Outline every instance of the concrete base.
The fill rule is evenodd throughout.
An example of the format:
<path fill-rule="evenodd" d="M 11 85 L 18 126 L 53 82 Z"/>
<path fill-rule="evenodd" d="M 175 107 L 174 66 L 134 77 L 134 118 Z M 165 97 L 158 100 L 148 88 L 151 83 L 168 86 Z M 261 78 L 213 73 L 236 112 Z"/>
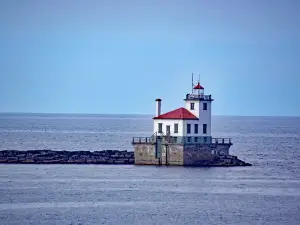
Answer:
<path fill-rule="evenodd" d="M 204 165 L 213 164 L 219 160 L 221 156 L 228 156 L 231 144 L 176 144 L 162 145 L 161 154 L 156 157 L 156 145 L 149 143 L 133 143 L 134 151 L 135 165 L 172 165 L 189 166 Z"/>

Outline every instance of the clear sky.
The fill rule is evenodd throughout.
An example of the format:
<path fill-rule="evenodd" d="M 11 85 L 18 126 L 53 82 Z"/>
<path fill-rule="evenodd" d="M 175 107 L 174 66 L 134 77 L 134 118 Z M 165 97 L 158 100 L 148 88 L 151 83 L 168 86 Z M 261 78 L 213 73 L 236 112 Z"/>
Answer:
<path fill-rule="evenodd" d="M 0 112 L 91 113 L 155 113 L 155 98 L 162 98 L 162 111 L 164 112 L 183 106 L 183 98 L 191 88 L 191 73 L 201 74 L 201 82 L 205 89 L 206 94 L 212 94 L 215 100 L 213 104 L 213 115 L 243 115 L 300 116 L 300 0 L 282 0 L 206 0 L 163 0 L 143 1 L 139 0 L 75 1 L 60 0 L 42 1 L 0 0 Z"/>

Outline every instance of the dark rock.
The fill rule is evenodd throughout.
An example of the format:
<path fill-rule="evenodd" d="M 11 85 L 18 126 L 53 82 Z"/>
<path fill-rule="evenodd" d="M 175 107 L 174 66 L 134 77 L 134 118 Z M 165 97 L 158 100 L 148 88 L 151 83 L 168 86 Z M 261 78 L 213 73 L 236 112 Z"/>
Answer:
<path fill-rule="evenodd" d="M 62 151 L 40 150 L 17 151 L 15 150 L 5 150 L 0 152 L 0 163 L 24 163 L 47 164 L 70 164 L 74 163 L 75 164 L 132 164 L 134 161 L 134 154 L 126 151 L 110 150 L 93 152 L 87 151 Z"/>
<path fill-rule="evenodd" d="M 106 162 L 109 164 L 114 164 L 114 160 L 112 159 L 108 159 Z"/>
<path fill-rule="evenodd" d="M 112 150 L 106 150 L 105 153 L 107 155 L 111 155 L 112 154 Z"/>
<path fill-rule="evenodd" d="M 114 160 L 114 164 L 125 164 L 125 161 L 123 160 Z"/>
<path fill-rule="evenodd" d="M 7 163 L 7 161 L 8 161 L 6 157 L 1 157 L 0 159 L 0 163 Z"/>

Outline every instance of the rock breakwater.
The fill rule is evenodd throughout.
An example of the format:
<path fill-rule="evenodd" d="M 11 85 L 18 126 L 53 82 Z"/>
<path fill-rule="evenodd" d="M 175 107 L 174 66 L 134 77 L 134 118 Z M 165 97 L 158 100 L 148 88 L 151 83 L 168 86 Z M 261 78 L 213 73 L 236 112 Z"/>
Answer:
<path fill-rule="evenodd" d="M 7 163 L 30 164 L 134 164 L 134 152 L 114 150 L 94 151 L 64 151 L 42 150 L 30 150 L 26 151 L 8 150 L 0 151 L 0 163 Z"/>
<path fill-rule="evenodd" d="M 134 152 L 128 151 L 113 150 L 93 151 L 95 152 L 87 151 L 64 151 L 42 150 L 30 150 L 26 151 L 10 150 L 4 150 L 0 152 L 0 163 L 11 164 L 135 164 Z M 215 157 L 211 160 L 200 160 L 191 165 L 186 166 L 211 167 L 220 167 L 243 166 L 251 166 L 251 164 L 245 162 L 239 159 L 236 156 L 227 155 Z"/>
<path fill-rule="evenodd" d="M 213 160 L 207 160 L 199 161 L 197 165 L 197 163 L 195 163 L 195 166 L 201 166 L 206 167 L 204 166 L 211 167 L 225 167 L 244 166 L 252 166 L 252 164 L 246 162 L 241 160 L 236 156 L 229 155 L 225 155 L 221 156 L 220 155 L 216 157 L 215 156 Z"/>

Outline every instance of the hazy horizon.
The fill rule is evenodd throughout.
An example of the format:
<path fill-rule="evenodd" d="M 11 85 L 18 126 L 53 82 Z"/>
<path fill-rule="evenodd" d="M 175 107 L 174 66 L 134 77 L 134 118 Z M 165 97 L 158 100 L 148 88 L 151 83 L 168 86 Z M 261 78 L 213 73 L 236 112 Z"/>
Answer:
<path fill-rule="evenodd" d="M 44 116 L 51 115 L 59 115 L 82 116 L 107 116 L 111 115 L 130 116 L 130 115 L 137 116 L 148 116 L 150 117 L 155 116 L 155 112 L 151 114 L 152 113 L 74 113 L 54 112 L 46 113 L 44 112 L 0 112 L 0 115 L 28 115 L 32 116 L 37 115 L 46 115 Z M 300 116 L 284 115 L 242 115 L 216 114 L 212 114 L 213 118 L 214 116 L 227 117 L 264 117 L 283 118 L 287 117 L 294 118 L 300 118 Z M 164 113 L 166 112 L 161 112 Z"/>

